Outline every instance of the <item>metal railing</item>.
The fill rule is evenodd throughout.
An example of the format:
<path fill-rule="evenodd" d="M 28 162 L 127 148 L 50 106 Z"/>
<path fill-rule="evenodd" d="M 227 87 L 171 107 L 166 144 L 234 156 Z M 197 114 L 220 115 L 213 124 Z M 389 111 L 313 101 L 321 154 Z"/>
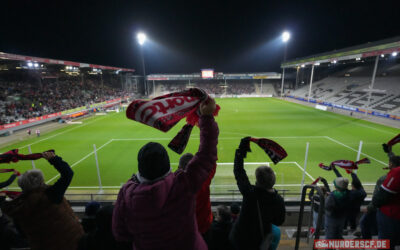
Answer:
<path fill-rule="evenodd" d="M 296 238 L 295 250 L 299 250 L 300 237 L 303 219 L 306 194 L 307 194 L 307 189 L 309 189 L 316 190 L 319 196 L 320 202 L 319 206 L 318 213 L 317 223 L 315 231 L 314 236 L 315 239 L 319 239 L 320 235 L 321 226 L 322 222 L 324 209 L 325 205 L 325 198 L 321 188 L 315 185 L 305 185 L 302 190 L 301 196 L 300 207 L 300 211 L 298 221 L 297 231 Z M 313 249 L 315 249 L 314 247 L 313 245 Z"/>

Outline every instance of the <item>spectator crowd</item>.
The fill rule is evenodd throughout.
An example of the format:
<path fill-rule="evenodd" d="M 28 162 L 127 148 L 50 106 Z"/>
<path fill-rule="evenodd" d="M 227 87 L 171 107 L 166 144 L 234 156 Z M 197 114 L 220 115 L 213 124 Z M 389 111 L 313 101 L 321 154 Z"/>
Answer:
<path fill-rule="evenodd" d="M 3 193 L 0 203 L 1 210 L 0 223 L 1 246 L 5 249 L 27 247 L 31 249 L 77 249 L 81 250 L 98 249 L 124 249 L 185 250 L 190 249 L 233 250 L 278 249 L 281 234 L 279 226 L 284 223 L 286 211 L 283 198 L 274 188 L 276 178 L 273 170 L 268 166 L 259 166 L 255 172 L 256 182 L 251 184 L 244 166 L 244 160 L 247 156 L 250 137 L 243 138 L 234 154 L 234 174 L 238 188 L 243 197 L 241 207 L 237 204 L 233 204 L 229 207 L 222 205 L 218 206 L 214 214 L 211 209 L 209 186 L 216 172 L 217 150 L 219 128 L 212 115 L 216 108 L 215 101 L 210 98 L 199 106 L 200 145 L 197 154 L 183 154 L 180 160 L 178 169 L 173 173 L 167 151 L 161 144 L 154 142 L 146 143 L 140 150 L 137 157 L 138 171 L 132 175 L 128 172 L 129 179 L 121 188 L 115 204 L 103 206 L 96 202 L 87 203 L 84 216 L 80 222 L 64 195 L 73 178 L 73 172 L 68 163 L 50 151 L 43 153 L 43 157 L 59 172 L 60 178 L 52 185 L 47 185 L 41 170 L 29 170 L 18 177 L 18 184 L 23 193 L 13 199 L 6 199 Z M 330 191 L 329 185 L 323 180 L 325 192 L 309 196 L 318 207 L 324 198 L 324 226 L 327 239 L 340 239 L 346 223 L 354 230 L 357 226 L 356 218 L 366 194 L 357 173 L 351 173 L 351 189 L 348 189 L 349 180 L 341 175 L 337 168 L 332 168 L 337 177 L 334 181 L 334 191 Z M 363 237 L 371 237 L 373 218 L 376 218 L 376 230 L 380 239 L 390 239 L 392 248 L 399 244 L 400 202 L 400 157 L 393 154 L 391 148 L 386 145 L 385 150 L 389 155 L 389 173 L 378 181 L 383 184 L 377 186 L 368 212 L 364 214 L 364 231 L 369 230 L 370 234 L 363 233 Z M 0 184 L 0 187 L 5 187 L 15 180 L 17 173 L 14 172 L 8 181 Z"/>
<path fill-rule="evenodd" d="M 129 95 L 128 93 L 114 86 L 103 84 L 99 81 L 94 79 L 87 79 L 83 80 L 77 77 L 64 78 L 52 81 L 47 79 L 43 80 L 39 83 L 28 80 L 24 81 L 0 81 L 0 125 L 17 121 L 36 117 L 79 107 L 86 106 L 92 104 Z"/>

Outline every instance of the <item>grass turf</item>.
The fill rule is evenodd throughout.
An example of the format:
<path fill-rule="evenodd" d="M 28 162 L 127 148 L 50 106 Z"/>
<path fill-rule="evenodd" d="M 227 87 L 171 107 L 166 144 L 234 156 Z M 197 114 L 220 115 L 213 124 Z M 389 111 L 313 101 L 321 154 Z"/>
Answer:
<path fill-rule="evenodd" d="M 370 190 L 378 177 L 386 173 L 381 168 L 387 165 L 387 157 L 380 145 L 399 133 L 397 129 L 341 115 L 323 111 L 274 98 L 234 98 L 230 99 L 218 99 L 217 102 L 221 107 L 220 115 L 216 118 L 220 130 L 218 150 L 219 165 L 213 183 L 213 190 L 225 190 L 236 189 L 232 168 L 234 153 L 242 137 L 247 136 L 270 138 L 282 145 L 288 153 L 288 157 L 276 166 L 271 165 L 277 174 L 277 188 L 299 191 L 305 158 L 306 142 L 310 142 L 305 183 L 311 183 L 313 178 L 323 176 L 331 182 L 334 178 L 334 173 L 320 169 L 317 165 L 321 162 L 328 164 L 332 161 L 340 159 L 356 160 L 359 141 L 363 140 L 362 157 L 369 157 L 371 164 L 361 165 L 358 173 L 361 180 Z M 141 146 L 150 141 L 158 141 L 166 147 L 168 143 L 184 124 L 183 121 L 166 134 L 139 123 L 127 119 L 124 113 L 110 113 L 104 116 L 95 116 L 85 119 L 82 124 L 68 125 L 61 129 L 44 134 L 38 138 L 32 135 L 30 139 L 0 149 L 0 153 L 19 147 L 21 153 L 28 153 L 27 145 L 31 146 L 33 153 L 52 149 L 73 167 L 75 174 L 70 187 L 84 189 L 99 186 L 93 150 L 93 144 L 97 145 L 102 185 L 111 188 L 116 188 L 129 179 L 131 175 L 137 171 L 137 154 Z M 245 167 L 252 182 L 254 183 L 254 169 L 262 162 L 270 162 L 268 156 L 256 145 L 252 144 L 252 153 L 248 154 Z M 46 179 L 50 184 L 57 179 L 57 172 L 44 159 L 35 162 L 37 168 L 43 170 Z M 196 152 L 199 142 L 199 130 L 195 128 L 185 152 Z M 2 164 L 2 168 L 16 168 L 22 172 L 32 168 L 31 162 L 22 161 L 15 164 Z M 168 149 L 173 169 L 177 167 L 180 156 Z M 10 174 L 1 174 L 0 180 L 4 181 Z M 343 175 L 347 175 L 343 170 Z"/>

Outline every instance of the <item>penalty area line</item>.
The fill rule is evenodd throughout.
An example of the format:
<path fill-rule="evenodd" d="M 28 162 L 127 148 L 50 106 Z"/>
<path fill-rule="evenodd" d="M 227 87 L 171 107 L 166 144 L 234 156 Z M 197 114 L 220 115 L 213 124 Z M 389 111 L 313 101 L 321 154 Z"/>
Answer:
<path fill-rule="evenodd" d="M 331 141 L 343 146 L 355 152 L 357 152 L 359 151 L 347 145 L 343 144 L 343 143 L 328 136 L 326 136 L 324 137 L 328 139 L 328 140 L 332 140 Z M 369 155 L 362 152 L 361 153 L 361 154 L 366 156 L 380 163 L 385 166 L 389 165 L 388 164 L 373 157 Z"/>
<path fill-rule="evenodd" d="M 94 154 L 94 150 L 76 162 L 71 165 L 71 169 L 81 162 L 88 158 L 90 156 Z M 110 140 L 108 141 L 104 144 L 98 148 L 97 147 L 97 151 L 98 151 L 109 144 L 110 142 L 111 144 L 112 140 Z M 57 175 L 50 179 L 51 180 L 46 181 L 46 184 L 50 183 L 52 181 L 61 175 L 59 174 L 57 174 Z"/>

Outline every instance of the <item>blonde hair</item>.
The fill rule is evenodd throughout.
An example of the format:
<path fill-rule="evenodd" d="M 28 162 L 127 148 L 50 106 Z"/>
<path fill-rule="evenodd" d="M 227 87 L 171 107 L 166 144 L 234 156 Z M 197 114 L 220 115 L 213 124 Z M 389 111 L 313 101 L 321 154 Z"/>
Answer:
<path fill-rule="evenodd" d="M 33 170 L 29 170 L 27 171 L 18 178 L 18 186 L 25 192 L 41 187 L 45 185 L 44 181 L 44 177 L 42 171 L 40 170 L 35 169 Z"/>

